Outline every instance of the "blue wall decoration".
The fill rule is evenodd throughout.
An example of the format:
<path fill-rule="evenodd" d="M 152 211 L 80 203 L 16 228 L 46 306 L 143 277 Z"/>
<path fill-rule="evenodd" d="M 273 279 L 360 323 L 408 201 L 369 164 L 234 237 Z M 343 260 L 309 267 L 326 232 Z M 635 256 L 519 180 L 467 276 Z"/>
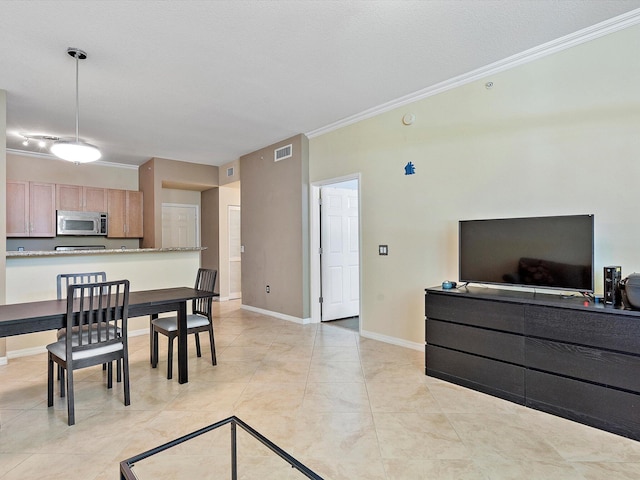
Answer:
<path fill-rule="evenodd" d="M 415 167 L 413 163 L 412 162 L 408 162 L 404 168 L 405 170 L 405 175 L 411 175 L 415 174 Z"/>

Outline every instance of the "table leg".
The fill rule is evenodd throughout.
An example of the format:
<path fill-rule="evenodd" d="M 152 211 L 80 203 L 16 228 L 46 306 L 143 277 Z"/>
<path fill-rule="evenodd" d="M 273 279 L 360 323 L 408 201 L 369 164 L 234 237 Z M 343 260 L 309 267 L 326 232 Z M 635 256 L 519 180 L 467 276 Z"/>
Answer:
<path fill-rule="evenodd" d="M 153 363 L 154 352 L 153 351 L 153 326 L 151 323 L 151 321 L 158 318 L 158 314 L 151 314 L 150 316 L 150 342 L 149 340 L 150 348 L 150 363 Z"/>
<path fill-rule="evenodd" d="M 186 301 L 180 302 L 178 310 L 178 334 L 177 338 L 178 342 L 178 380 L 180 384 L 187 383 L 188 381 L 187 347 L 187 308 Z"/>

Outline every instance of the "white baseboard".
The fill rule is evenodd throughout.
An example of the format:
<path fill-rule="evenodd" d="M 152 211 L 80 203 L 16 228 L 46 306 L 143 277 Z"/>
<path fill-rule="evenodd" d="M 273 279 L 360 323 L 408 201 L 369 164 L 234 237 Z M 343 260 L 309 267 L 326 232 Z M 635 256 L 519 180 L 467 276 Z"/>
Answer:
<path fill-rule="evenodd" d="M 48 352 L 47 351 L 45 346 L 38 346 L 34 347 L 11 351 L 7 351 L 7 356 L 4 358 L 10 359 L 24 357 Z"/>
<path fill-rule="evenodd" d="M 364 330 L 360 330 L 360 335 L 363 337 L 368 338 L 386 343 L 403 347 L 419 351 L 424 351 L 425 347 L 424 344 L 412 342 L 405 340 Z M 319 322 L 315 322 L 310 318 L 303 319 L 276 312 L 274 312 L 246 305 L 241 305 L 241 308 L 250 311 L 270 316 L 300 324 L 321 323 Z"/>
<path fill-rule="evenodd" d="M 424 344 L 412 342 L 394 337 L 389 336 L 369 331 L 361 330 L 359 334 L 363 337 L 391 344 L 420 351 L 424 351 L 425 347 Z"/>
<path fill-rule="evenodd" d="M 417 343 L 365 330 L 361 330 L 359 334 L 363 337 L 419 351 L 423 351 L 425 347 L 424 344 Z M 310 318 L 303 319 L 298 317 L 295 317 L 280 313 L 245 305 L 240 307 L 249 311 L 270 316 L 295 323 L 304 325 L 314 323 Z M 0 357 L 0 365 L 6 365 L 9 359 L 22 357 L 46 353 L 46 346 L 39 346 L 20 350 L 8 351 L 6 357 Z M 141 336 L 150 334 L 147 328 L 129 331 L 129 337 Z"/>
<path fill-rule="evenodd" d="M 312 323 L 311 318 L 305 318 L 305 319 L 267 310 L 242 304 L 240 308 L 250 311 L 274 317 L 280 319 L 304 325 Z"/>
<path fill-rule="evenodd" d="M 128 331 L 128 337 L 132 337 L 144 335 L 148 335 L 150 332 L 149 328 L 145 328 L 145 329 L 132 330 Z"/>

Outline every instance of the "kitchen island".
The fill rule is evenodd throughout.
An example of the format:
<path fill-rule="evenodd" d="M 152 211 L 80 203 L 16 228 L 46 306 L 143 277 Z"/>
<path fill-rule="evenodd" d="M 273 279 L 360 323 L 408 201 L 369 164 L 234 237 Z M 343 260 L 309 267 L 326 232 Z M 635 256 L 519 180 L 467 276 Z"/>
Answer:
<path fill-rule="evenodd" d="M 147 290 L 174 287 L 193 287 L 200 260 L 201 247 L 189 248 L 142 248 L 60 251 L 6 251 L 6 304 L 56 299 L 56 278 L 59 273 L 105 271 L 109 280 L 128 279 L 131 283 L 131 291 Z M 7 358 L 44 352 L 47 344 L 55 340 L 55 332 L 41 332 L 6 338 Z M 129 330 L 130 334 L 148 334 L 149 328 L 148 317 L 130 319 Z"/>
<path fill-rule="evenodd" d="M 70 256 L 97 255 L 147 253 L 174 252 L 199 252 L 206 249 L 206 247 L 170 247 L 168 248 L 130 248 L 108 249 L 64 250 L 27 251 L 7 251 L 6 254 L 7 259 L 12 258 L 33 257 Z"/>

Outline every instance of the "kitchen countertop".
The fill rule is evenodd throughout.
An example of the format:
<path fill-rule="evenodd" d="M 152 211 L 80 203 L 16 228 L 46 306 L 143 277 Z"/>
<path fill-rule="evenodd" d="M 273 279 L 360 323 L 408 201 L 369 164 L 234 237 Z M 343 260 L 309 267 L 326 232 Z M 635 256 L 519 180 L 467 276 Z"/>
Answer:
<path fill-rule="evenodd" d="M 144 253 L 173 252 L 179 252 L 183 251 L 187 252 L 200 251 L 204 250 L 208 247 L 172 247 L 168 248 L 138 248 L 116 249 L 92 250 L 55 251 L 54 250 L 46 251 L 6 251 L 6 258 L 29 257 L 58 256 L 98 255 L 113 254 Z"/>

